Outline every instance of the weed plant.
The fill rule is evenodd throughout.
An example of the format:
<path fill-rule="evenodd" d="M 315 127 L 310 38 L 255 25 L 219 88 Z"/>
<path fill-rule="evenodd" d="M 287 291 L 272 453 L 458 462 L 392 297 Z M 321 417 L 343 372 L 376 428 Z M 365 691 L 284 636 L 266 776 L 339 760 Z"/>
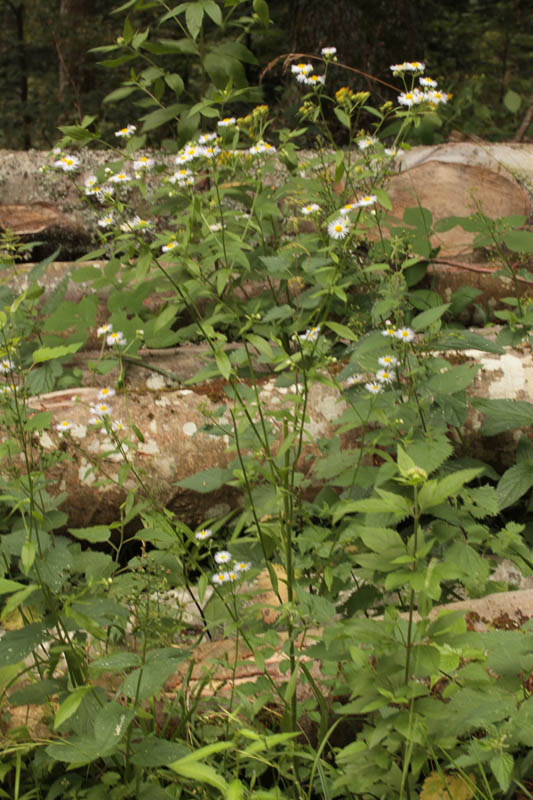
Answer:
<path fill-rule="evenodd" d="M 100 208 L 100 247 L 86 256 L 104 266 L 79 265 L 71 278 L 93 286 L 78 306 L 63 302 L 62 286 L 42 304 L 38 280 L 48 263 L 35 267 L 27 290 L 16 297 L 3 287 L 1 316 L 2 534 L 0 549 L 3 636 L 0 641 L 0 680 L 3 708 L 2 798 L 227 798 L 276 799 L 494 797 L 531 796 L 533 725 L 531 623 L 514 630 L 472 631 L 460 611 L 433 612 L 439 603 L 505 588 L 490 579 L 498 558 L 511 558 L 525 575 L 532 572 L 525 524 L 502 519 L 501 510 L 518 502 L 533 486 L 533 446 L 522 436 L 515 464 L 502 474 L 470 454 L 464 424 L 476 403 L 489 435 L 531 424 L 531 404 L 466 399 L 478 369 L 471 359 L 454 365 L 448 351 L 502 352 L 502 346 L 462 328 L 454 320 L 473 295 L 460 289 L 444 303 L 427 279 L 435 232 L 460 223 L 497 251 L 508 277 L 516 277 L 514 258 L 533 251 L 524 218 L 489 221 L 480 213 L 435 224 L 427 208 L 407 208 L 402 220 L 391 220 L 387 184 L 406 136 L 434 106 L 447 100 L 416 61 L 391 66 L 398 100 L 374 109 L 369 96 L 339 85 L 334 48 L 324 48 L 321 57 L 289 64 L 302 91 L 301 129 L 278 130 L 264 105 L 237 119 L 228 112 L 240 94 L 230 85 L 214 91 L 195 109 L 208 129 L 177 152 L 174 165 L 143 150 L 145 134 L 127 121 L 112 143 L 101 142 L 90 118 L 66 130 L 49 163 L 73 179 L 87 202 Z M 205 346 L 205 364 L 189 385 L 213 379 L 224 382 L 224 402 L 206 407 L 204 432 L 228 438 L 228 466 L 201 470 L 180 484 L 199 493 L 230 486 L 242 497 L 238 508 L 193 528 L 159 504 L 134 453 L 144 433 L 112 412 L 115 392 L 128 393 L 128 363 L 146 361 L 145 349 L 171 347 L 192 340 Z M 110 444 L 104 459 L 90 461 L 95 474 L 105 482 L 105 457 L 123 461 L 116 482 L 138 487 L 127 492 L 117 522 L 69 529 L 63 493 L 53 493 L 49 476 L 63 461 L 89 449 L 71 421 L 40 410 L 34 395 L 80 382 L 68 361 L 95 329 L 103 347 L 92 369 L 104 376 L 119 362 L 120 377 L 87 412 L 87 424 Z M 504 343 L 528 340 L 532 312 L 514 282 L 515 295 L 506 302 Z M 320 390 L 338 412 L 327 432 L 313 425 L 313 402 Z M 324 120 L 328 104 L 349 135 L 349 148 L 335 151 Z M 84 145 L 108 146 L 111 160 L 91 175 L 84 172 Z M 47 708 L 40 731 L 10 722 L 17 709 Z M 136 518 L 139 553 L 124 564 L 125 529 Z M 298 138 L 315 133 L 316 152 L 303 163 L 298 154 Z M 109 319 L 98 327 L 96 293 L 107 290 Z M 254 680 L 237 681 L 245 652 L 252 655 Z M 142 304 L 145 297 L 165 292 L 165 300 L 154 312 Z M 270 592 L 265 602 L 254 581 L 267 576 Z M 196 654 L 210 651 L 219 659 L 198 664 Z M 371 130 L 359 130 L 362 115 L 375 120 Z M 193 623 L 184 598 L 190 597 L 196 612 Z M 51 451 L 42 445 L 45 434 L 57 444 Z M 272 404 L 272 386 L 283 399 Z"/>

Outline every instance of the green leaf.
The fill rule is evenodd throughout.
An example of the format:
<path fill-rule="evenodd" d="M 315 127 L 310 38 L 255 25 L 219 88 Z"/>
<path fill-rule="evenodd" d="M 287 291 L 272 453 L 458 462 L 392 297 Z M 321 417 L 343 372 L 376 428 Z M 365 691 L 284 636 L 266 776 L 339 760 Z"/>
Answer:
<path fill-rule="evenodd" d="M 84 342 L 78 342 L 67 345 L 61 345 L 53 347 L 43 347 L 38 349 L 33 352 L 33 363 L 39 363 L 63 357 L 75 353 L 83 346 Z"/>
<path fill-rule="evenodd" d="M 109 540 L 111 533 L 110 527 L 103 525 L 98 525 L 80 529 L 68 529 L 69 533 L 76 538 L 94 543 L 101 542 L 105 542 Z"/>
<path fill-rule="evenodd" d="M 137 653 L 127 652 L 116 653 L 100 657 L 90 663 L 89 670 L 96 672 L 104 672 L 119 673 L 131 668 L 141 666 L 141 660 Z"/>
<path fill-rule="evenodd" d="M 204 9 L 201 3 L 192 1 L 187 4 L 185 16 L 187 27 L 193 39 L 196 40 L 201 29 L 204 13 Z"/>
<path fill-rule="evenodd" d="M 134 746 L 131 762 L 138 767 L 152 767 L 165 766 L 187 755 L 188 751 L 184 744 L 177 742 L 173 742 L 158 737 L 153 734 L 149 734 L 143 741 Z"/>
<path fill-rule="evenodd" d="M 497 487 L 498 504 L 501 510 L 513 504 L 523 496 L 533 485 L 533 463 L 524 462 L 516 464 L 505 471 L 500 480 Z"/>
<path fill-rule="evenodd" d="M 347 339 L 354 342 L 359 340 L 359 337 L 347 326 L 343 324 L 335 322 L 328 321 L 324 324 L 340 337 Z"/>
<path fill-rule="evenodd" d="M 420 508 L 424 511 L 435 506 L 439 505 L 449 498 L 455 497 L 465 484 L 481 474 L 482 470 L 478 468 L 467 469 L 459 470 L 439 480 L 431 480 L 422 486 L 419 495 L 419 500 Z"/>
<path fill-rule="evenodd" d="M 131 699 L 145 700 L 159 693 L 163 688 L 165 682 L 169 676 L 175 672 L 176 668 L 176 659 L 165 658 L 157 662 L 151 662 L 146 664 L 142 667 L 133 671 L 124 680 L 120 688 L 120 692 Z"/>
<path fill-rule="evenodd" d="M 165 124 L 171 120 L 177 119 L 180 113 L 184 110 L 185 106 L 181 103 L 176 103 L 166 108 L 158 109 L 143 116 L 139 119 L 143 122 L 142 132 L 149 132 Z"/>
<path fill-rule="evenodd" d="M 431 378 L 428 383 L 428 388 L 432 393 L 447 394 L 452 394 L 463 390 L 470 386 L 479 371 L 479 367 L 467 363 L 447 369 L 444 373 L 438 373 Z"/>
<path fill-rule="evenodd" d="M 493 436 L 515 428 L 528 427 L 533 424 L 533 404 L 528 402 L 506 399 L 480 399 L 472 399 L 472 404 L 477 410 L 486 415 L 479 432 L 485 436 Z"/>
<path fill-rule="evenodd" d="M 92 687 L 88 686 L 82 686 L 76 688 L 60 705 L 55 715 L 54 722 L 54 730 L 56 730 L 77 711 L 86 694 L 91 691 Z"/>
<path fill-rule="evenodd" d="M 95 738 L 103 754 L 110 753 L 127 732 L 128 726 L 135 716 L 135 710 L 127 708 L 117 702 L 110 702 L 99 710 L 94 722 L 94 732 Z"/>
<path fill-rule="evenodd" d="M 503 354 L 504 350 L 502 346 L 497 344 L 478 334 L 465 330 L 448 330 L 440 334 L 439 345 L 439 350 L 454 350 L 475 349 L 483 352 L 487 352 L 497 354 Z"/>
<path fill-rule="evenodd" d="M 429 233 L 433 222 L 433 218 L 430 210 L 422 207 L 412 207 L 410 208 L 406 208 L 403 215 L 403 220 L 406 224 L 415 226 L 417 229 L 425 234 Z"/>
<path fill-rule="evenodd" d="M 165 81 L 170 88 L 179 96 L 184 90 L 184 84 L 181 76 L 175 73 L 165 75 Z"/>
<path fill-rule="evenodd" d="M 500 752 L 491 758 L 489 763 L 494 776 L 498 782 L 499 785 L 502 792 L 507 792 L 511 783 L 514 769 L 514 761 L 513 757 L 510 753 Z"/>
<path fill-rule="evenodd" d="M 232 370 L 231 362 L 227 354 L 224 350 L 217 350 L 215 353 L 215 360 L 219 371 L 222 376 L 225 380 L 229 380 Z"/>
<path fill-rule="evenodd" d="M 202 0 L 204 9 L 206 13 L 213 21 L 217 26 L 222 26 L 222 14 L 220 8 L 214 0 Z"/>
<path fill-rule="evenodd" d="M 389 195 L 385 189 L 373 187 L 373 192 L 376 196 L 379 202 L 384 208 L 388 210 L 392 210 L 392 203 Z"/>
<path fill-rule="evenodd" d="M 366 528 L 361 531 L 361 538 L 365 545 L 371 550 L 379 554 L 389 555 L 393 552 L 395 557 L 399 552 L 404 553 L 406 549 L 404 542 L 397 532 L 388 528 Z"/>
<path fill-rule="evenodd" d="M 206 765 L 194 763 L 182 763 L 182 761 L 178 761 L 168 765 L 169 768 L 182 777 L 194 782 L 198 782 L 208 784 L 226 795 L 228 791 L 229 786 L 225 779 L 212 768 Z"/>
<path fill-rule="evenodd" d="M 190 489 L 202 493 L 206 493 L 214 491 L 225 485 L 233 477 L 231 470 L 215 467 L 197 473 L 180 481 L 177 485 L 183 488 Z"/>
<path fill-rule="evenodd" d="M 103 103 L 110 103 L 124 99 L 134 93 L 139 88 L 136 86 L 123 86 L 119 88 L 114 90 L 108 94 L 103 98 Z"/>
<path fill-rule="evenodd" d="M 16 581 L 11 580 L 4 578 L 0 578 L 0 595 L 15 592 L 21 589 L 25 589 L 25 584 L 20 583 Z"/>
<path fill-rule="evenodd" d="M 432 324 L 440 319 L 448 309 L 450 307 L 450 303 L 446 303 L 429 309 L 415 316 L 411 322 L 411 326 L 415 331 L 422 330 L 429 327 Z"/>
<path fill-rule="evenodd" d="M 266 0 L 253 0 L 253 8 L 254 12 L 258 17 L 261 23 L 264 27 L 268 27 L 270 22 L 269 13 L 269 8 Z"/>
<path fill-rule="evenodd" d="M 351 129 L 351 120 L 349 115 L 342 109 L 338 107 L 335 107 L 334 110 L 335 115 L 341 124 L 349 130 Z"/>
<path fill-rule="evenodd" d="M 10 596 L 5 605 L 0 616 L 0 621 L 4 621 L 13 611 L 25 602 L 25 600 L 40 587 L 36 584 L 31 584 Z"/>
<path fill-rule="evenodd" d="M 514 230 L 508 231 L 503 234 L 503 239 L 507 247 L 514 252 L 533 253 L 533 231 Z"/>
<path fill-rule="evenodd" d="M 39 412 L 32 415 L 28 420 L 26 424 L 26 429 L 30 431 L 42 431 L 50 427 L 51 419 L 51 412 Z"/>
<path fill-rule="evenodd" d="M 505 95 L 503 101 L 506 108 L 512 113 L 516 113 L 520 108 L 522 101 L 521 96 L 513 90 L 508 90 Z"/>

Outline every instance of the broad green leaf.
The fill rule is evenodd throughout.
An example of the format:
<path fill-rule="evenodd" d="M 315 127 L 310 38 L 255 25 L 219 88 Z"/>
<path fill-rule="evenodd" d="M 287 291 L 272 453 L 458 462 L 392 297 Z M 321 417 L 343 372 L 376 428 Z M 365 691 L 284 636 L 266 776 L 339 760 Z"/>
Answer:
<path fill-rule="evenodd" d="M 508 231 L 503 234 L 503 238 L 505 243 L 509 249 L 515 252 L 533 253 L 533 231 L 517 230 Z"/>
<path fill-rule="evenodd" d="M 229 785 L 225 795 L 225 800 L 243 800 L 245 788 L 243 784 L 237 778 L 229 784 Z"/>
<path fill-rule="evenodd" d="M 524 462 L 516 464 L 505 471 L 500 480 L 497 487 L 497 494 L 500 511 L 501 510 L 513 504 L 523 496 L 533 485 L 533 463 Z"/>
<path fill-rule="evenodd" d="M 9 695 L 9 703 L 11 706 L 24 705 L 44 704 L 49 699 L 51 695 L 57 694 L 61 689 L 61 680 L 49 679 L 43 679 L 22 688 Z"/>
<path fill-rule="evenodd" d="M 406 546 L 399 534 L 394 530 L 386 528 L 371 528 L 365 527 L 360 534 L 362 540 L 367 547 L 375 553 L 389 555 L 393 552 L 395 557 L 400 552 L 406 552 Z"/>
<path fill-rule="evenodd" d="M 512 90 L 508 90 L 504 96 L 503 102 L 506 108 L 512 113 L 517 113 L 520 108 L 522 100 L 520 95 L 516 92 Z"/>
<path fill-rule="evenodd" d="M 253 0 L 253 8 L 254 12 L 258 17 L 261 23 L 264 27 L 268 27 L 270 21 L 269 14 L 269 7 L 266 0 Z"/>
<path fill-rule="evenodd" d="M 104 525 L 91 526 L 93 527 L 68 529 L 69 533 L 76 538 L 94 543 L 108 541 L 112 532 L 109 527 Z"/>
<path fill-rule="evenodd" d="M 19 582 L 4 578 L 0 578 L 0 594 L 6 594 L 18 591 L 25 588 L 25 584 L 19 583 Z"/>
<path fill-rule="evenodd" d="M 61 345 L 53 347 L 45 347 L 39 348 L 33 352 L 33 363 L 40 363 L 54 359 L 61 358 L 76 352 L 83 346 L 84 342 L 79 342 L 66 345 Z"/>
<path fill-rule="evenodd" d="M 412 207 L 404 209 L 403 220 L 406 224 L 415 226 L 418 229 L 425 233 L 429 232 L 433 223 L 433 218 L 430 210 L 422 207 Z"/>
<path fill-rule="evenodd" d="M 508 430 L 523 427 L 530 427 L 533 423 L 533 404 L 525 401 L 520 401 L 508 399 L 484 399 L 481 398 L 472 400 L 472 404 L 477 410 L 486 415 L 486 419 L 483 422 L 480 431 L 483 436 L 493 436 Z"/>
<path fill-rule="evenodd" d="M 328 321 L 324 324 L 340 337 L 347 339 L 354 342 L 359 340 L 359 337 L 347 326 L 343 324 L 330 321 Z"/>
<path fill-rule="evenodd" d="M 227 354 L 224 350 L 217 350 L 215 353 L 215 360 L 219 371 L 222 376 L 225 380 L 229 380 L 232 370 L 231 361 Z"/>
<path fill-rule="evenodd" d="M 73 690 L 65 700 L 60 705 L 55 715 L 54 722 L 54 730 L 56 730 L 76 712 L 87 693 L 92 690 L 92 686 L 80 686 Z"/>
<path fill-rule="evenodd" d="M 125 652 L 121 653 L 115 653 L 98 658 L 91 662 L 89 666 L 89 670 L 96 672 L 104 672 L 119 673 L 131 668 L 141 666 L 141 661 L 139 655 L 131 652 Z"/>
<path fill-rule="evenodd" d="M 479 371 L 479 367 L 467 363 L 451 367 L 444 372 L 439 373 L 433 376 L 428 383 L 428 389 L 432 392 L 442 394 L 453 394 L 456 392 L 462 391 L 468 387 L 473 381 Z"/>
<path fill-rule="evenodd" d="M 490 759 L 489 763 L 493 774 L 497 781 L 502 792 L 507 792 L 511 783 L 514 769 L 514 761 L 513 757 L 510 753 L 500 752 Z"/>
<path fill-rule="evenodd" d="M 94 721 L 94 732 L 95 738 L 104 753 L 111 752 L 117 743 L 123 738 L 127 731 L 128 726 L 135 716 L 134 709 L 126 707 L 117 702 L 110 702 L 100 709 Z"/>
<path fill-rule="evenodd" d="M 422 486 L 418 496 L 420 508 L 425 511 L 442 503 L 450 498 L 455 497 L 465 484 L 481 474 L 482 470 L 477 468 L 465 469 L 457 471 L 439 480 L 431 480 Z"/>
<path fill-rule="evenodd" d="M 372 191 L 376 196 L 379 202 L 384 208 L 388 210 L 392 210 L 392 203 L 389 195 L 385 189 L 373 187 Z"/>
<path fill-rule="evenodd" d="M 435 322 L 439 320 L 446 312 L 450 306 L 450 303 L 446 303 L 429 309 L 415 316 L 411 322 L 410 326 L 416 331 L 422 330 L 428 327 Z"/>
<path fill-rule="evenodd" d="M 40 587 L 36 584 L 30 584 L 30 585 L 11 595 L 7 601 L 3 609 L 0 617 L 0 621 L 4 620 L 17 608 L 25 602 L 25 600 Z"/>
<path fill-rule="evenodd" d="M 177 120 L 178 116 L 185 108 L 184 104 L 178 103 L 163 109 L 158 109 L 143 116 L 139 119 L 143 122 L 142 132 L 149 132 L 163 125 L 172 120 Z"/>
<path fill-rule="evenodd" d="M 204 783 L 213 787 L 227 796 L 229 786 L 225 779 L 211 767 L 203 764 L 185 762 L 184 764 L 181 760 L 168 765 L 169 768 L 182 777 L 190 781 L 195 782 Z"/>
<path fill-rule="evenodd" d="M 172 742 L 150 733 L 144 740 L 134 746 L 133 753 L 131 759 L 132 763 L 139 767 L 152 767 L 165 766 L 187 755 L 188 751 L 184 744 L 177 742 Z"/>
<path fill-rule="evenodd" d="M 220 488 L 226 484 L 233 477 L 231 470 L 215 467 L 194 474 L 194 475 L 184 479 L 176 484 L 180 487 L 193 490 L 202 493 L 208 493 Z"/>
<path fill-rule="evenodd" d="M 204 8 L 202 4 L 198 2 L 188 2 L 186 9 L 185 18 L 187 27 L 193 39 L 196 40 L 202 26 L 204 12 Z"/>
<path fill-rule="evenodd" d="M 145 700 L 157 694 L 163 689 L 165 681 L 176 671 L 176 660 L 166 658 L 156 662 L 150 662 L 130 673 L 124 680 L 120 688 L 120 692 L 131 699 L 138 697 L 139 700 Z"/>

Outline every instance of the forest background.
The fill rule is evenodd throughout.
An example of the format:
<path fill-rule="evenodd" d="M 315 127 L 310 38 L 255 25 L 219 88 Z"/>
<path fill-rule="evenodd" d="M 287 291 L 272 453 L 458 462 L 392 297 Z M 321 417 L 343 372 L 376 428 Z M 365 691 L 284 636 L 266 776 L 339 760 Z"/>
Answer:
<path fill-rule="evenodd" d="M 533 17 L 529 0 L 417 0 L 339 0 L 326 6 L 322 0 L 269 0 L 271 25 L 252 33 L 230 27 L 222 31 L 213 23 L 199 44 L 206 56 L 215 42 L 240 40 L 256 58 L 245 63 L 235 62 L 233 86 L 258 86 L 252 100 L 269 103 L 279 127 L 296 126 L 300 94 L 281 59 L 263 75 L 263 69 L 281 54 L 291 52 L 316 53 L 324 46 L 336 45 L 339 61 L 385 81 L 390 77 L 389 64 L 409 59 L 425 60 L 428 73 L 453 92 L 454 103 L 416 132 L 414 143 L 432 144 L 449 139 L 476 136 L 495 141 L 531 138 L 533 35 Z M 142 101 L 136 93 L 118 98 L 115 92 L 121 81 L 131 78 L 129 62 L 105 69 L 102 52 L 90 53 L 91 48 L 112 44 L 122 35 L 126 12 L 135 31 L 155 25 L 154 3 L 148 0 L 116 14 L 117 4 L 106 0 L 0 0 L 0 77 L 2 112 L 0 119 L 0 147 L 10 149 L 50 149 L 58 138 L 57 126 L 81 121 L 84 115 L 93 115 L 104 138 L 117 128 L 142 115 Z M 210 86 L 227 80 L 220 57 L 193 59 L 186 53 L 175 52 L 172 70 L 184 80 L 184 96 L 192 105 Z M 391 89 L 355 72 L 350 82 L 354 90 L 372 90 L 376 105 L 392 98 Z M 175 136 L 175 121 L 148 134 L 147 145 L 162 146 Z M 172 18 L 156 31 L 159 38 L 177 36 Z M 339 125 L 336 133 L 342 145 L 342 129 Z"/>

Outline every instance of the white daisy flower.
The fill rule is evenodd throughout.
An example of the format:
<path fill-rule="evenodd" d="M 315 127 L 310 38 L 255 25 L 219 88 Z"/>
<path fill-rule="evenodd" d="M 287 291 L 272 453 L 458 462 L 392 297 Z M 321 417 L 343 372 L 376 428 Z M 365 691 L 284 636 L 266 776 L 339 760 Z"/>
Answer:
<path fill-rule="evenodd" d="M 447 93 L 435 90 L 425 91 L 423 97 L 424 101 L 428 102 L 434 105 L 444 104 L 448 102 L 449 96 Z"/>
<path fill-rule="evenodd" d="M 90 410 L 92 414 L 94 414 L 98 419 L 104 416 L 108 416 L 112 410 L 110 406 L 104 402 L 101 402 L 94 406 L 91 406 Z"/>
<path fill-rule="evenodd" d="M 237 581 L 239 577 L 238 572 L 234 569 L 227 571 L 227 580 L 231 582 L 233 582 Z"/>
<path fill-rule="evenodd" d="M 378 358 L 378 363 L 385 368 L 397 366 L 399 362 L 394 356 L 386 355 Z"/>
<path fill-rule="evenodd" d="M 140 217 L 137 215 L 131 219 L 128 223 L 129 227 L 135 229 L 148 229 L 153 226 L 153 223 Z"/>
<path fill-rule="evenodd" d="M 234 126 L 236 124 L 236 120 L 235 117 L 227 117 L 217 121 L 217 126 L 222 128 Z"/>
<path fill-rule="evenodd" d="M 396 379 L 396 375 L 394 370 L 382 369 L 376 373 L 376 379 L 381 383 L 389 383 Z"/>
<path fill-rule="evenodd" d="M 414 61 L 410 62 L 403 62 L 400 64 L 395 64 L 390 66 L 390 68 L 393 73 L 416 72 L 423 72 L 425 69 L 425 65 L 423 62 Z"/>
<path fill-rule="evenodd" d="M 248 571 L 251 567 L 251 562 L 249 562 L 242 561 L 234 564 L 234 568 L 233 566 L 234 571 L 239 572 L 243 572 Z"/>
<path fill-rule="evenodd" d="M 400 328 L 395 331 L 394 336 L 402 341 L 409 342 L 413 341 L 415 337 L 415 334 L 413 330 L 409 328 Z"/>
<path fill-rule="evenodd" d="M 170 176 L 166 179 L 169 183 L 173 184 L 177 183 L 179 186 L 192 185 L 194 184 L 194 179 L 193 174 L 190 169 L 183 168 L 176 171 Z"/>
<path fill-rule="evenodd" d="M 124 345 L 128 342 L 121 331 L 117 331 L 110 334 L 106 337 L 106 341 L 109 346 L 118 345 Z"/>
<path fill-rule="evenodd" d="M 0 373 L 5 374 L 14 370 L 15 366 L 12 360 L 8 358 L 4 358 L 0 360 Z"/>
<path fill-rule="evenodd" d="M 360 150 L 364 150 L 374 146 L 378 143 L 378 138 L 371 136 L 367 136 L 361 138 L 357 140 L 357 144 Z"/>
<path fill-rule="evenodd" d="M 100 336 L 105 335 L 109 333 L 113 330 L 113 325 L 110 323 L 100 326 L 97 330 L 97 336 Z"/>
<path fill-rule="evenodd" d="M 438 82 L 429 77 L 419 77 L 419 84 L 424 87 L 429 88 L 436 88 L 438 84 L 436 83 Z"/>
<path fill-rule="evenodd" d="M 375 204 L 377 200 L 377 196 L 373 195 L 370 195 L 360 198 L 356 204 L 357 207 L 362 207 L 369 206 Z"/>
<path fill-rule="evenodd" d="M 313 342 L 317 340 L 319 336 L 320 332 L 320 326 L 315 326 L 307 329 L 305 333 L 300 336 L 300 340 L 303 341 Z"/>
<path fill-rule="evenodd" d="M 382 331 L 381 332 L 383 336 L 391 337 L 395 337 L 396 333 L 396 328 L 389 322 L 391 321 L 386 321 L 386 323 L 384 323 L 388 326 Z"/>
<path fill-rule="evenodd" d="M 291 72 L 298 76 L 303 75 L 304 77 L 313 71 L 313 65 L 310 63 L 300 63 L 291 65 Z"/>
<path fill-rule="evenodd" d="M 311 215 L 320 211 L 320 206 L 316 203 L 311 203 L 301 208 L 301 213 L 304 215 Z"/>
<path fill-rule="evenodd" d="M 175 240 L 171 240 L 171 241 L 166 244 L 166 245 L 162 246 L 162 251 L 163 253 L 168 252 L 178 247 L 178 242 Z"/>
<path fill-rule="evenodd" d="M 232 562 L 232 557 L 229 551 L 218 551 L 214 556 L 215 562 L 218 564 L 224 564 Z"/>
<path fill-rule="evenodd" d="M 383 389 L 383 386 L 377 382 L 373 381 L 375 382 L 369 382 L 365 384 L 365 388 L 368 392 L 372 394 L 376 394 L 380 393 Z"/>
<path fill-rule="evenodd" d="M 114 420 L 111 425 L 111 429 L 115 432 L 123 432 L 127 430 L 127 426 L 120 420 Z"/>
<path fill-rule="evenodd" d="M 343 216 L 345 216 L 357 208 L 357 204 L 353 203 L 347 203 L 341 208 L 339 213 Z"/>
<path fill-rule="evenodd" d="M 385 148 L 384 151 L 385 155 L 389 156 L 389 157 L 393 158 L 397 156 L 399 152 L 397 148 Z"/>
<path fill-rule="evenodd" d="M 398 103 L 405 106 L 410 108 L 414 105 L 420 104 L 424 100 L 424 96 L 422 92 L 416 88 L 411 91 L 407 92 L 402 92 L 398 97 Z"/>
<path fill-rule="evenodd" d="M 72 427 L 72 423 L 67 420 L 63 420 L 56 425 L 56 430 L 61 433 L 61 432 L 65 432 L 70 430 Z"/>
<path fill-rule="evenodd" d="M 203 149 L 202 155 L 207 158 L 213 158 L 217 156 L 221 153 L 221 148 L 217 146 L 204 146 Z"/>
<path fill-rule="evenodd" d="M 216 585 L 220 585 L 228 581 L 229 577 L 227 572 L 219 572 L 221 573 L 217 573 L 212 576 L 212 582 Z"/>
<path fill-rule="evenodd" d="M 297 76 L 297 80 L 307 85 L 312 86 L 324 85 L 325 81 L 324 75 L 313 74 L 308 76 L 305 75 Z"/>
<path fill-rule="evenodd" d="M 258 154 L 266 152 L 270 152 L 272 153 L 276 152 L 276 148 L 272 145 L 261 140 L 254 145 L 250 147 L 248 152 L 252 155 Z"/>
<path fill-rule="evenodd" d="M 101 400 L 105 400 L 106 398 L 110 398 L 114 396 L 115 396 L 116 392 L 113 388 L 103 387 L 98 393 L 98 399 Z"/>
<path fill-rule="evenodd" d="M 204 145 L 208 143 L 217 139 L 217 133 L 215 132 L 211 132 L 209 133 L 203 134 L 199 137 L 198 142 L 202 145 Z"/>
<path fill-rule="evenodd" d="M 146 156 L 141 156 L 140 158 L 134 161 L 133 165 L 133 169 L 137 172 L 150 169 L 154 166 L 154 159 Z"/>
<path fill-rule="evenodd" d="M 335 47 L 324 47 L 321 49 L 321 53 L 324 57 L 328 58 L 334 56 L 337 52 L 337 48 Z"/>
<path fill-rule="evenodd" d="M 195 538 L 199 541 L 203 541 L 211 537 L 212 533 L 211 529 L 203 529 L 195 533 Z"/>
<path fill-rule="evenodd" d="M 124 172 L 120 172 L 111 176 L 108 180 L 113 183 L 123 183 L 128 182 L 132 180 L 131 176 Z"/>
<path fill-rule="evenodd" d="M 132 124 L 128 124 L 127 126 L 115 132 L 115 136 L 121 138 L 128 138 L 133 135 L 136 131 L 136 126 Z"/>
<path fill-rule="evenodd" d="M 328 233 L 330 237 L 337 240 L 344 239 L 348 235 L 349 231 L 349 226 L 345 219 L 341 217 L 329 223 L 328 228 Z"/>
<path fill-rule="evenodd" d="M 85 194 L 88 196 L 96 195 L 100 190 L 98 184 L 97 178 L 95 175 L 91 175 L 86 179 L 84 183 L 85 187 Z"/>
<path fill-rule="evenodd" d="M 79 167 L 80 163 L 80 159 L 78 157 L 70 155 L 66 155 L 54 162 L 54 167 L 62 170 L 66 172 L 71 172 L 76 171 Z"/>

